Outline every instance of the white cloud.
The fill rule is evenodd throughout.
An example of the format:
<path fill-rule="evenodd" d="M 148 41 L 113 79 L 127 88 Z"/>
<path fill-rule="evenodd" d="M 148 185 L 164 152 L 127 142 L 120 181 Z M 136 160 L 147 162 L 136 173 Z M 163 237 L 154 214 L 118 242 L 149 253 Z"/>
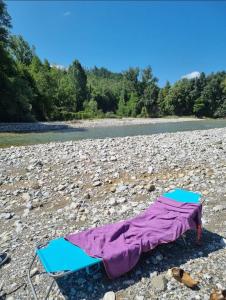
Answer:
<path fill-rule="evenodd" d="M 71 15 L 71 12 L 69 11 L 65 11 L 67 12 L 64 12 L 63 16 L 66 17 Z"/>
<path fill-rule="evenodd" d="M 65 66 L 56 64 L 52 64 L 49 66 L 54 67 L 61 70 L 67 70 L 67 68 Z"/>
<path fill-rule="evenodd" d="M 196 71 L 194 71 L 192 72 L 187 74 L 181 77 L 182 79 L 186 78 L 184 79 L 188 79 L 199 78 L 200 76 L 200 72 Z"/>

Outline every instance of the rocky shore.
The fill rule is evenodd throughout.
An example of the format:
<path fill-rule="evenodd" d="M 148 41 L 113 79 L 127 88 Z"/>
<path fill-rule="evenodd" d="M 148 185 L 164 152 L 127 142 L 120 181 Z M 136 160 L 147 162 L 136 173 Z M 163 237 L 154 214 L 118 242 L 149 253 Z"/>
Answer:
<path fill-rule="evenodd" d="M 108 119 L 109 118 L 104 119 L 82 120 L 70 121 L 66 122 L 47 122 L 25 123 L 0 123 L 0 133 L 3 132 L 42 132 L 58 130 L 64 130 L 72 128 L 82 128 L 105 127 L 120 126 L 137 125 L 146 124 L 167 123 L 189 121 L 201 121 L 201 119 L 194 118 L 190 117 L 175 117 L 173 118 L 130 118 Z"/>
<path fill-rule="evenodd" d="M 34 252 L 35 245 L 77 230 L 93 227 L 131 217 L 143 211 L 162 193 L 176 187 L 181 187 L 202 193 L 205 201 L 203 209 L 203 246 L 197 247 L 194 242 L 194 233 L 187 233 L 187 247 L 185 247 L 182 240 L 159 247 L 150 253 L 144 255 L 134 270 L 120 278 L 112 281 L 107 278 L 103 270 L 91 276 L 82 271 L 58 281 L 49 299 L 83 299 L 90 300 L 103 299 L 106 292 L 113 291 L 117 299 L 146 300 L 169 299 L 208 300 L 212 287 L 226 288 L 226 128 L 207 130 L 98 140 L 88 140 L 19 147 L 12 147 L 0 150 L 0 250 L 7 250 L 11 258 L 9 262 L 0 267 L 0 298 L 9 300 L 18 299 L 32 299 L 25 281 L 26 272 Z M 174 266 L 183 268 L 200 281 L 199 289 L 191 290 L 168 276 L 168 269 Z M 34 281 L 41 299 L 43 299 L 46 291 L 46 284 L 50 282 L 48 278 L 41 274 L 42 270 L 39 265 L 33 269 Z"/>

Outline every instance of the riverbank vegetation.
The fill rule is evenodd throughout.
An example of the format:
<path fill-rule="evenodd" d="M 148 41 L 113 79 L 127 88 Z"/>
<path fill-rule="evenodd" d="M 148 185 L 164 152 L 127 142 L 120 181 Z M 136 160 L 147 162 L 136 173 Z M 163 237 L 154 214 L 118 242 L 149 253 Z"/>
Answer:
<path fill-rule="evenodd" d="M 169 115 L 176 115 L 180 116 L 195 115 L 199 117 L 226 117 L 226 71 L 219 72 L 206 75 L 202 72 L 199 77 L 191 79 L 182 79 L 171 85 L 168 81 L 164 87 L 159 87 L 157 78 L 153 74 L 152 69 L 149 65 L 146 69 L 132 68 L 119 73 L 112 72 L 104 68 L 85 69 L 78 60 L 74 60 L 68 68 L 52 65 L 46 60 L 42 61 L 36 53 L 35 48 L 31 46 L 20 36 L 10 34 L 11 20 L 4 1 L 0 0 L 0 122 L 12 122 L 54 120 L 67 120 L 100 117 L 155 117 Z"/>

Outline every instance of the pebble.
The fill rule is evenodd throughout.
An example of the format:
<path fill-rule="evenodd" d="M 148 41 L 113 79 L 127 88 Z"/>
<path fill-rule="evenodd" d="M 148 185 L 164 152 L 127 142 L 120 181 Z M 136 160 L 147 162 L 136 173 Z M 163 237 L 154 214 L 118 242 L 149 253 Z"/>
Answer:
<path fill-rule="evenodd" d="M 84 199 L 88 199 L 87 200 L 91 198 L 91 197 L 89 193 L 85 193 L 84 195 Z"/>
<path fill-rule="evenodd" d="M 13 214 L 11 213 L 2 213 L 0 216 L 2 218 L 8 220 L 12 218 L 13 216 Z"/>
<path fill-rule="evenodd" d="M 218 205 L 214 207 L 213 206 L 213 211 L 216 212 L 217 212 L 221 211 L 226 210 L 226 205 Z"/>
<path fill-rule="evenodd" d="M 118 200 L 117 202 L 115 198 L 110 198 L 108 203 L 109 203 L 110 206 L 114 206 L 118 204 Z"/>
<path fill-rule="evenodd" d="M 115 187 L 111 187 L 110 190 L 113 194 L 116 190 L 116 188 Z"/>
<path fill-rule="evenodd" d="M 162 254 L 158 254 L 156 257 L 156 260 L 160 262 L 161 261 L 163 260 L 163 255 Z"/>
<path fill-rule="evenodd" d="M 144 296 L 136 296 L 135 300 L 145 300 Z"/>
<path fill-rule="evenodd" d="M 129 188 L 125 185 L 120 184 L 120 185 L 117 186 L 116 191 L 118 193 L 122 192 L 128 189 Z"/>
<path fill-rule="evenodd" d="M 34 276 L 38 274 L 39 272 L 40 271 L 36 268 L 33 268 L 31 271 L 31 276 Z"/>
<path fill-rule="evenodd" d="M 15 221 L 14 226 L 15 224 L 15 230 L 17 234 L 21 233 L 23 229 L 23 226 L 20 220 L 16 220 L 18 221 Z"/>
<path fill-rule="evenodd" d="M 150 184 L 146 185 L 146 187 L 147 191 L 151 192 L 155 190 L 155 185 L 153 184 Z"/>
<path fill-rule="evenodd" d="M 116 299 L 115 294 L 113 291 L 108 291 L 110 292 L 105 293 L 103 300 L 115 300 Z"/>
<path fill-rule="evenodd" d="M 22 196 L 23 200 L 28 201 L 29 201 L 31 197 L 30 197 L 29 193 L 23 193 Z"/>
<path fill-rule="evenodd" d="M 151 285 L 153 289 L 159 292 L 165 291 L 167 287 L 167 280 L 164 275 L 160 275 L 153 277 L 151 280 Z"/>
<path fill-rule="evenodd" d="M 152 166 L 149 166 L 148 169 L 148 173 L 151 174 L 152 174 L 154 170 Z"/>
<path fill-rule="evenodd" d="M 26 208 L 30 210 L 34 209 L 33 208 L 33 206 L 31 202 L 29 202 L 26 204 Z"/>
<path fill-rule="evenodd" d="M 101 181 L 95 181 L 93 184 L 94 187 L 102 186 L 100 185 L 102 184 Z"/>

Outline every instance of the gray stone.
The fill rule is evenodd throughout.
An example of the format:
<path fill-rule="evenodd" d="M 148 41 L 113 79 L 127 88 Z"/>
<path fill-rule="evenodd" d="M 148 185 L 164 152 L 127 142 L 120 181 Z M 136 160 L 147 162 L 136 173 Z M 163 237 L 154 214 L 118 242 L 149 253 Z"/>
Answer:
<path fill-rule="evenodd" d="M 226 239 L 224 238 L 222 238 L 220 242 L 223 247 L 226 247 Z"/>
<path fill-rule="evenodd" d="M 151 280 L 151 285 L 153 289 L 159 292 L 165 291 L 167 287 L 167 280 L 164 275 L 160 275 L 153 277 Z"/>
<path fill-rule="evenodd" d="M 30 210 L 34 209 L 33 208 L 33 206 L 31 202 L 29 202 L 26 204 L 26 208 Z"/>
<path fill-rule="evenodd" d="M 128 187 L 125 185 L 121 184 L 117 186 L 116 191 L 118 193 L 122 192 L 126 190 L 127 190 Z"/>
<path fill-rule="evenodd" d="M 18 221 L 15 221 L 14 226 L 15 224 L 15 230 L 17 233 L 18 234 L 22 232 L 23 228 L 22 224 L 20 220 L 16 220 Z"/>
<path fill-rule="evenodd" d="M 144 300 L 145 299 L 144 296 L 136 296 L 135 300 Z"/>
<path fill-rule="evenodd" d="M 82 222 L 86 221 L 87 217 L 83 215 L 80 219 Z"/>
<path fill-rule="evenodd" d="M 152 174 L 154 170 L 152 166 L 149 166 L 148 169 L 148 173 L 151 174 Z"/>
<path fill-rule="evenodd" d="M 223 144 L 223 141 L 221 140 L 219 140 L 214 143 L 215 145 L 219 145 Z"/>
<path fill-rule="evenodd" d="M 87 200 L 91 198 L 91 197 L 89 193 L 85 193 L 84 195 L 84 199 L 88 199 Z"/>
<path fill-rule="evenodd" d="M 11 213 L 2 213 L 0 216 L 2 219 L 6 219 L 7 220 L 12 218 L 13 216 L 13 214 Z"/>
<path fill-rule="evenodd" d="M 110 159 L 112 161 L 117 161 L 117 157 L 115 156 L 111 156 Z"/>
<path fill-rule="evenodd" d="M 26 169 L 28 170 L 26 171 L 31 171 L 35 168 L 34 167 L 33 165 L 29 165 Z"/>
<path fill-rule="evenodd" d="M 117 205 L 117 202 L 115 198 L 110 198 L 109 200 L 109 204 L 110 206 L 114 206 Z"/>
<path fill-rule="evenodd" d="M 93 184 L 94 187 L 97 187 L 102 185 L 101 181 L 95 181 Z"/>
<path fill-rule="evenodd" d="M 58 187 L 58 191 L 63 191 L 65 189 L 65 185 L 60 184 Z"/>
<path fill-rule="evenodd" d="M 119 197 L 121 198 L 117 199 L 117 203 L 120 204 L 126 203 L 127 201 L 125 197 Z"/>
<path fill-rule="evenodd" d="M 148 184 L 144 187 L 148 190 L 147 191 L 151 192 L 155 190 L 155 185 L 153 184 Z"/>
<path fill-rule="evenodd" d="M 156 260 L 160 262 L 161 261 L 163 260 L 163 255 L 162 254 L 158 254 L 157 256 L 156 254 Z"/>
<path fill-rule="evenodd" d="M 128 285 L 133 285 L 135 281 L 132 279 L 128 280 L 123 281 L 123 284 Z"/>
<path fill-rule="evenodd" d="M 31 197 L 30 197 L 29 193 L 23 193 L 22 196 L 23 200 L 28 201 L 29 201 Z"/>
<path fill-rule="evenodd" d="M 110 190 L 113 194 L 116 190 L 116 189 L 114 186 L 110 188 Z"/>
<path fill-rule="evenodd" d="M 226 210 L 226 206 L 224 205 L 215 205 L 217 206 L 213 207 L 213 211 L 216 212 L 217 212 L 221 211 Z"/>
<path fill-rule="evenodd" d="M 36 190 L 40 189 L 40 186 L 38 182 L 34 182 L 31 186 L 31 188 Z"/>
<path fill-rule="evenodd" d="M 103 300 L 115 300 L 116 298 L 115 293 L 112 291 L 108 291 L 110 292 L 105 293 Z"/>

